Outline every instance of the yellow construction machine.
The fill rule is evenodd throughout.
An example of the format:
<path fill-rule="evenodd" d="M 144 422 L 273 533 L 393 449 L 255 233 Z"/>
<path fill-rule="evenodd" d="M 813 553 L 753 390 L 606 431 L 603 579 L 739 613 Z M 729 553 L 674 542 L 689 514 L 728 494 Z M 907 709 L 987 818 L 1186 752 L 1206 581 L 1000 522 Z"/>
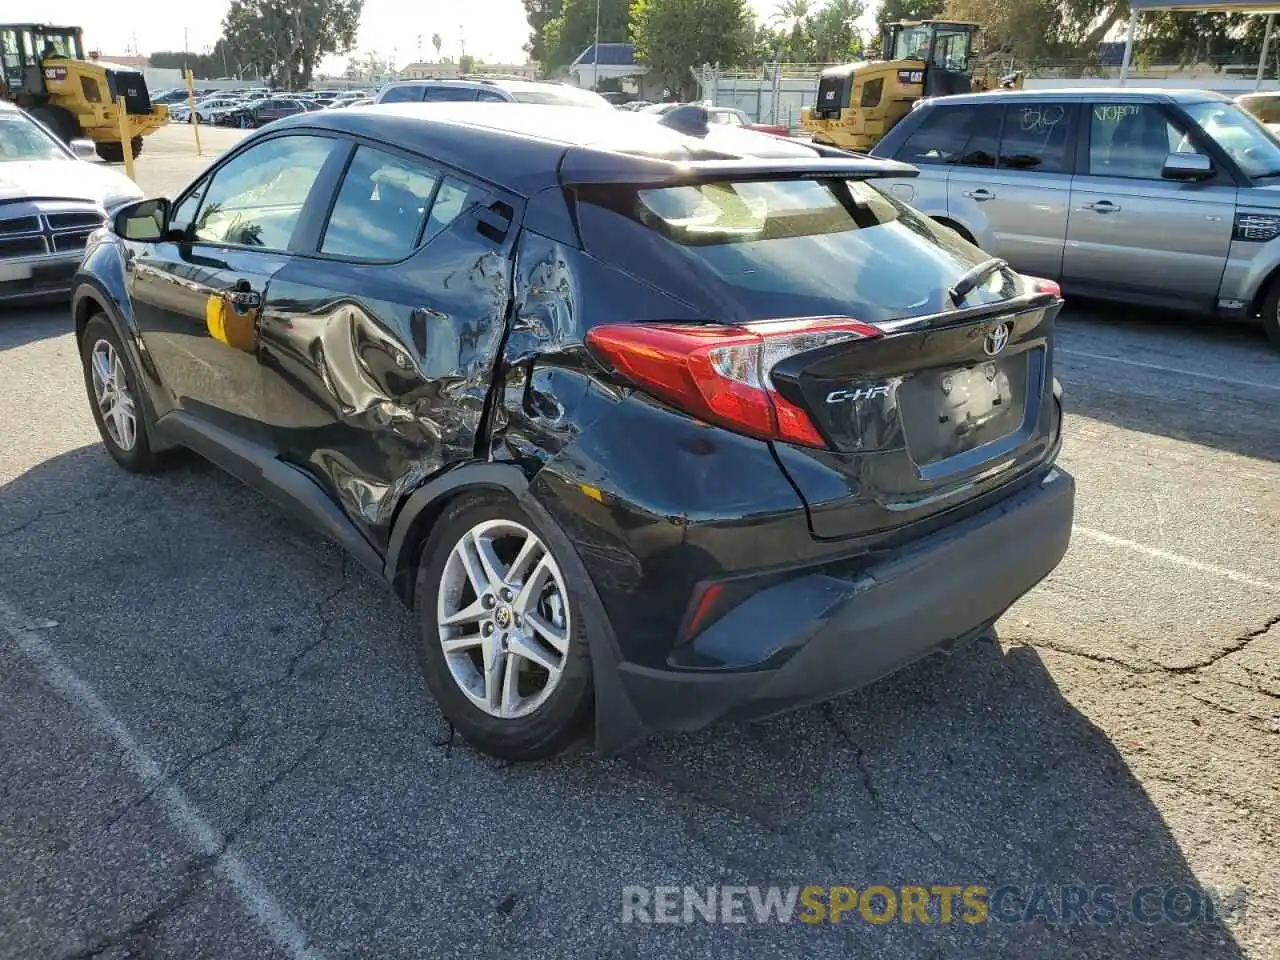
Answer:
<path fill-rule="evenodd" d="M 109 162 L 121 162 L 124 151 L 117 98 L 125 98 L 125 130 L 133 157 L 141 151 L 143 137 L 166 123 L 168 112 L 164 105 L 152 105 L 143 74 L 138 70 L 88 59 L 85 55 L 81 28 L 29 24 L 0 24 L 0 98 L 21 106 L 65 142 L 85 136 L 95 142 L 98 154 Z"/>
<path fill-rule="evenodd" d="M 929 20 L 891 24 L 885 29 L 881 49 L 886 60 L 855 63 L 829 68 L 821 74 L 816 105 L 802 110 L 802 127 L 812 132 L 814 142 L 857 152 L 867 152 L 923 98 L 1022 86 L 1022 74 L 1009 74 L 994 81 L 989 70 L 974 71 L 974 62 L 980 25 L 966 22 Z"/>

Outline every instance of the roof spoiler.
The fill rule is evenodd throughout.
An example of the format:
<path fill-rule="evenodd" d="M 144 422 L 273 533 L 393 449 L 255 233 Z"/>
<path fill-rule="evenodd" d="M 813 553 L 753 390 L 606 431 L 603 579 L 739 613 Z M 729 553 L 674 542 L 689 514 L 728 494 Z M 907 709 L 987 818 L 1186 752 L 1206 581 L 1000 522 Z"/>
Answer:
<path fill-rule="evenodd" d="M 587 148 L 571 148 L 561 162 L 561 181 L 565 186 L 610 183 L 655 187 L 722 181 L 776 180 L 832 178 L 850 180 L 917 177 L 920 172 L 913 166 L 899 162 L 856 156 L 770 157 L 690 160 L 598 151 Z"/>

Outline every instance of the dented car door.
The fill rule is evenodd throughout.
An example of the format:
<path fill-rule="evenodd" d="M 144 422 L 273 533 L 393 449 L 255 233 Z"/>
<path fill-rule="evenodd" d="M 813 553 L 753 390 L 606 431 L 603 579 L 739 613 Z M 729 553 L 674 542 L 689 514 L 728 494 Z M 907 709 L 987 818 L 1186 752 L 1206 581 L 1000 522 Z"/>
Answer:
<path fill-rule="evenodd" d="M 273 279 L 262 318 L 263 407 L 279 457 L 318 481 L 378 549 L 385 547 L 393 512 L 404 493 L 451 464 L 474 457 L 510 300 L 513 234 L 518 200 L 432 166 L 429 161 L 379 147 L 357 147 L 313 255 L 297 258 Z"/>

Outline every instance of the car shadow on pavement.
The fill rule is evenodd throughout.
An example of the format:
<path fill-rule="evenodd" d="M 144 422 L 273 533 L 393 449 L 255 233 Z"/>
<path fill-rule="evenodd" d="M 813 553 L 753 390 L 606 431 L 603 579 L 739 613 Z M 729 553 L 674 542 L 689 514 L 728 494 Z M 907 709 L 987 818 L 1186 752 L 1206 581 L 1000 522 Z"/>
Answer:
<path fill-rule="evenodd" d="M 1274 429 L 1274 410 L 1278 397 L 1273 388 L 1280 383 L 1280 357 L 1259 327 L 1073 299 L 1061 319 L 1055 371 L 1064 384 L 1066 411 L 1129 430 L 1158 435 L 1257 458 L 1280 461 L 1280 432 Z M 1118 364 L 1098 358 L 1118 357 L 1136 364 Z M 1200 371 L 1210 378 L 1185 375 L 1180 371 Z M 1249 388 L 1248 383 L 1264 384 L 1264 390 Z"/>
<path fill-rule="evenodd" d="M 757 956 L 1234 958 L 1244 955 L 1221 914 L 1207 914 L 1194 874 L 1158 809 L 1107 737 L 1064 696 L 1034 649 L 982 642 L 922 662 L 855 695 L 766 721 L 654 738 L 615 758 L 601 759 L 584 749 L 539 764 L 511 765 L 485 758 L 452 737 L 414 668 L 410 619 L 381 586 L 337 550 L 219 471 L 192 458 L 156 478 L 123 474 L 96 444 L 52 458 L 0 488 L 0 592 L 43 628 L 41 635 L 242 858 L 292 912 L 319 950 L 337 956 L 530 955 L 553 943 L 561 956 Z M 857 907 L 824 922 L 757 922 L 748 896 L 745 922 L 713 922 L 677 903 L 674 923 L 622 912 L 624 889 L 657 884 L 705 892 L 710 885 L 852 888 Z M 100 871 L 94 844 L 112 846 L 115 863 L 126 862 L 138 823 L 164 823 L 164 810 L 133 794 L 88 802 L 33 782 L 25 799 L 77 840 L 73 848 L 41 863 L 33 888 L 56 901 L 60 871 Z M 116 869 L 82 928 L 57 935 L 93 944 L 105 928 L 128 928 L 129 875 Z M 56 902 L 24 902 L 25 890 L 0 893 L 26 920 L 24 937 L 61 922 Z M 929 890 L 927 913 L 903 922 L 904 886 Z M 23 857 L 32 838 L 10 834 L 18 820 L 0 818 L 0 847 Z M 950 919 L 944 915 L 936 888 L 956 888 Z M 12 711 L 6 725 L 39 724 L 39 717 Z M 181 915 L 198 930 L 204 914 L 194 907 Z M 963 908 L 964 891 L 987 907 Z"/>
<path fill-rule="evenodd" d="M 69 302 L 62 300 L 42 300 L 37 304 L 20 307 L 0 303 L 0 352 L 43 340 L 50 339 L 66 334 L 72 327 Z"/>

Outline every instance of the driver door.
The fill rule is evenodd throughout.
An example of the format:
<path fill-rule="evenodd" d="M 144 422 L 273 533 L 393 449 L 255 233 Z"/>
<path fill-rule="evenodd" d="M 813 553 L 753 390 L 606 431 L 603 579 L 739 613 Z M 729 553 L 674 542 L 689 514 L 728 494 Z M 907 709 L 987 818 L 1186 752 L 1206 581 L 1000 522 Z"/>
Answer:
<path fill-rule="evenodd" d="M 1073 180 L 1062 275 L 1065 284 L 1082 293 L 1187 309 L 1213 309 L 1231 244 L 1238 188 L 1223 170 L 1203 182 L 1179 182 L 1162 179 L 1161 170 L 1170 152 L 1196 151 L 1195 138 L 1158 103 L 1100 101 L 1085 104 L 1086 159 Z"/>
<path fill-rule="evenodd" d="M 139 246 L 131 262 L 128 283 L 136 323 L 143 343 L 176 409 L 189 417 L 253 439 L 262 439 L 261 379 L 258 346 L 262 310 L 271 278 L 290 262 L 293 237 L 305 222 L 307 202 L 317 184 L 337 180 L 346 145 L 328 137 L 293 135 L 266 139 L 231 157 L 179 201 L 170 219 L 172 240 Z"/>

